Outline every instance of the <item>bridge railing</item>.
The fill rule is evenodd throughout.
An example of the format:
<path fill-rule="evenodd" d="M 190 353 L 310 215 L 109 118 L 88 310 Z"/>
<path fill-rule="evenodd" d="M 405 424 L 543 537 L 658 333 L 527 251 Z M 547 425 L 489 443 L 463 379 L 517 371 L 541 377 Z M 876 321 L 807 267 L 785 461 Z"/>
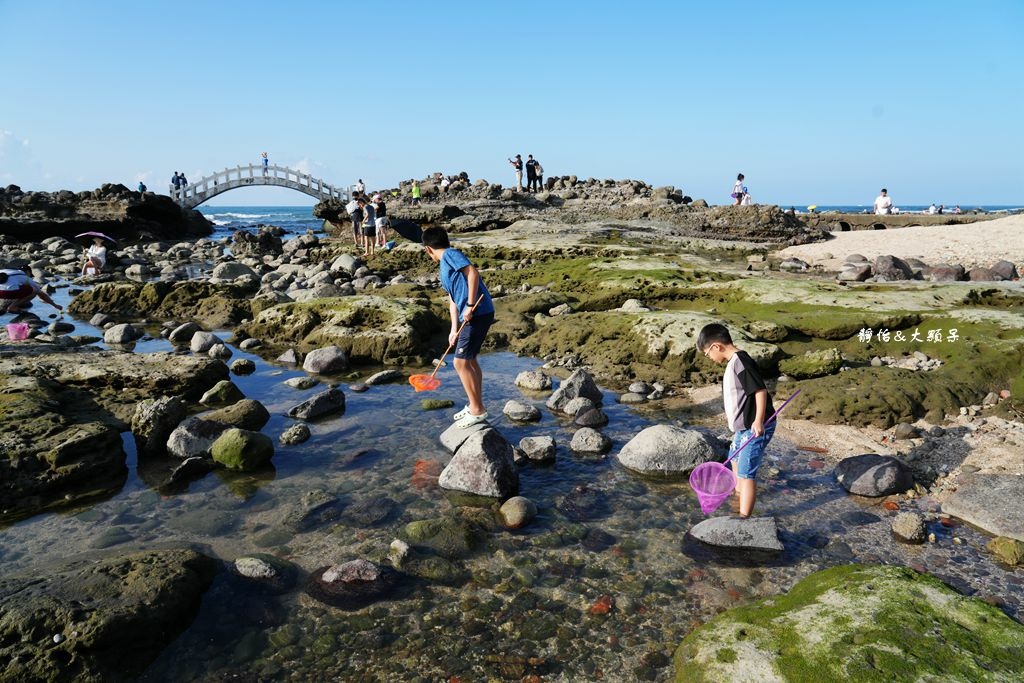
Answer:
<path fill-rule="evenodd" d="M 277 165 L 250 164 L 246 166 L 238 166 L 214 173 L 184 187 L 169 185 L 169 193 L 181 206 L 194 207 L 220 192 L 249 185 L 271 185 L 289 187 L 321 199 L 333 198 L 343 201 L 348 199 L 348 192 L 301 171 Z"/>

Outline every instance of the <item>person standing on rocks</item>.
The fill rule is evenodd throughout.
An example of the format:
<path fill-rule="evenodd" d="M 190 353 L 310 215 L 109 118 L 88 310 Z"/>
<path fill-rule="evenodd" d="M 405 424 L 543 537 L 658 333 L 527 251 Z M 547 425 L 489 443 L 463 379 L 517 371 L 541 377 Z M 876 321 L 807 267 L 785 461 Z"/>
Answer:
<path fill-rule="evenodd" d="M 138 185 L 138 192 L 141 194 L 146 192 L 147 191 L 147 187 L 141 180 Z"/>
<path fill-rule="evenodd" d="M 494 320 L 494 307 L 489 293 L 476 267 L 458 250 L 451 248 L 449 237 L 444 228 L 432 227 L 423 231 L 422 242 L 429 257 L 440 266 L 440 282 L 449 296 L 449 309 L 452 323 L 448 342 L 455 347 L 454 366 L 468 398 L 468 404 L 453 416 L 456 425 L 462 429 L 485 421 L 489 416 L 483 403 L 483 374 L 477 358 L 485 337 Z"/>
<path fill-rule="evenodd" d="M 739 516 L 744 519 L 751 515 L 756 498 L 756 478 L 764 453 L 774 434 L 776 422 L 765 423 L 766 417 L 774 413 L 771 396 L 768 392 L 755 362 L 748 354 L 735 346 L 728 330 L 724 325 L 713 323 L 704 326 L 698 334 L 697 349 L 707 358 L 716 364 L 727 363 L 723 379 L 723 396 L 727 422 L 734 435 L 729 456 L 749 440 L 751 440 L 732 462 L 733 473 L 736 478 L 736 489 L 739 495 Z"/>
<path fill-rule="evenodd" d="M 544 170 L 539 161 L 536 161 L 535 170 L 536 180 L 536 184 L 540 191 L 544 191 L 544 185 L 543 180 Z"/>
<path fill-rule="evenodd" d="M 387 214 L 387 209 L 382 195 L 378 192 L 373 197 L 373 205 L 376 217 L 375 224 L 377 246 L 383 248 L 387 241 L 387 228 L 390 224 Z"/>
<path fill-rule="evenodd" d="M 358 247 L 360 243 L 361 231 L 361 225 L 363 217 L 363 212 L 357 200 L 357 197 L 353 196 L 346 206 L 345 209 L 349 216 L 352 226 L 353 244 Z"/>
<path fill-rule="evenodd" d="M 364 183 L 362 179 L 360 178 L 357 183 L 355 187 L 355 192 L 360 196 L 365 194 L 365 190 L 366 188 Z"/>
<path fill-rule="evenodd" d="M 179 172 L 175 171 L 172 177 L 172 181 L 171 182 L 173 190 L 173 197 L 177 198 L 180 188 L 181 180 L 179 174 Z"/>
<path fill-rule="evenodd" d="M 362 227 L 362 244 L 364 251 L 363 256 L 368 258 L 373 256 L 375 252 L 376 220 L 375 210 L 373 204 L 369 203 L 363 195 L 359 197 L 358 202 L 363 212 L 364 216 Z"/>
<path fill-rule="evenodd" d="M 421 193 L 421 189 L 417 181 L 413 180 L 411 191 L 412 203 L 413 205 L 417 205 L 420 203 Z"/>
<path fill-rule="evenodd" d="M 536 169 L 537 163 L 534 159 L 532 154 L 529 154 L 525 166 L 526 166 L 527 186 L 527 191 L 531 193 L 535 192 L 537 183 Z"/>
<path fill-rule="evenodd" d="M 32 271 L 28 265 L 23 270 L 5 269 L 0 271 L 0 312 L 17 314 L 24 312 L 24 308 L 36 295 L 51 306 L 62 312 L 62 307 L 54 302 L 41 286 L 30 277 Z"/>
<path fill-rule="evenodd" d="M 512 165 L 515 171 L 516 183 L 516 192 L 522 192 L 523 188 L 522 182 L 523 174 L 523 167 L 524 165 L 520 154 L 516 154 L 515 159 L 508 159 L 509 164 Z"/>
<path fill-rule="evenodd" d="M 741 205 L 745 192 L 743 184 L 744 176 L 741 172 L 738 176 L 732 191 L 731 196 L 735 201 L 734 205 L 737 206 Z"/>

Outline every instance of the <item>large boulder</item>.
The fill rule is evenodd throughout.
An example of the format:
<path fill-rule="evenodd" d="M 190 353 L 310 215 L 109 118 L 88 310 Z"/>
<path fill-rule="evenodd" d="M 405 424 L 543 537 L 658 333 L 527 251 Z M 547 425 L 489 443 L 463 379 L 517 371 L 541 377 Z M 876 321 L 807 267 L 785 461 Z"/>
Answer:
<path fill-rule="evenodd" d="M 548 399 L 546 404 L 549 409 L 557 411 L 562 411 L 566 405 L 573 399 L 581 397 L 590 399 L 596 405 L 601 405 L 604 397 L 591 376 L 586 370 L 580 369 L 575 371 L 566 379 L 561 382 L 559 386 Z"/>
<path fill-rule="evenodd" d="M 269 462 L 273 456 L 274 450 L 273 442 L 269 437 L 258 432 L 240 429 L 232 427 L 224 431 L 212 444 L 210 451 L 212 459 L 230 469 L 248 471 L 255 470 Z"/>
<path fill-rule="evenodd" d="M 139 329 L 129 324 L 117 324 L 104 331 L 104 342 L 108 344 L 127 344 L 135 341 L 143 336 L 143 332 Z"/>
<path fill-rule="evenodd" d="M 173 430 L 169 436 L 166 446 L 168 454 L 178 458 L 185 459 L 195 457 L 209 457 L 210 449 L 213 444 L 230 425 L 197 417 L 193 417 L 184 421 Z"/>
<path fill-rule="evenodd" d="M 869 497 L 879 497 L 903 492 L 913 487 L 914 483 L 913 476 L 909 468 L 896 458 L 874 454 L 864 454 L 845 458 L 836 465 L 835 470 L 836 479 L 844 489 L 853 494 Z"/>
<path fill-rule="evenodd" d="M 188 626 L 198 612 L 202 595 L 209 586 L 216 571 L 215 561 L 190 549 L 153 550 L 99 559 L 88 559 L 26 575 L 0 578 L 0 661 L 4 661 L 3 681 L 116 681 L 136 679 L 169 643 Z"/>
<path fill-rule="evenodd" d="M 348 368 L 348 357 L 340 347 L 334 345 L 310 351 L 304 359 L 303 368 L 306 372 L 317 374 L 331 374 L 343 371 Z"/>
<path fill-rule="evenodd" d="M 157 399 L 146 399 L 138 404 L 132 418 L 131 428 L 139 456 L 159 456 L 165 454 L 167 441 L 173 429 L 185 419 L 187 412 L 187 407 L 184 401 L 178 397 L 164 397 Z"/>
<path fill-rule="evenodd" d="M 442 488 L 495 498 L 506 499 L 516 494 L 518 490 L 518 473 L 513 460 L 513 448 L 498 431 L 492 428 L 482 430 L 473 432 L 459 447 L 452 459 L 441 472 L 438 483 Z"/>
<path fill-rule="evenodd" d="M 875 258 L 872 268 L 875 279 L 881 281 L 891 281 L 910 280 L 914 279 L 914 274 L 912 268 L 903 260 L 897 257 L 890 255 L 881 255 Z"/>
<path fill-rule="evenodd" d="M 315 395 L 288 410 L 288 416 L 296 419 L 311 420 L 343 412 L 345 408 L 345 395 L 340 389 L 329 389 Z"/>
<path fill-rule="evenodd" d="M 704 433 L 694 430 L 684 429 L 668 425 L 655 425 L 641 431 L 622 448 L 617 457 L 622 465 L 634 471 L 648 475 L 682 475 L 689 472 L 698 465 L 713 460 L 720 460 L 720 446 Z"/>
<path fill-rule="evenodd" d="M 842 565 L 811 574 L 784 593 L 718 615 L 686 636 L 675 653 L 675 681 L 784 681 L 788 680 L 939 681 L 1007 681 L 1020 679 L 1020 654 L 1024 647 L 1024 628 L 993 605 L 961 595 L 937 579 L 897 566 Z"/>
<path fill-rule="evenodd" d="M 270 413 L 260 402 L 250 399 L 243 399 L 233 404 L 204 414 L 201 418 L 248 430 L 259 431 L 270 420 Z"/>

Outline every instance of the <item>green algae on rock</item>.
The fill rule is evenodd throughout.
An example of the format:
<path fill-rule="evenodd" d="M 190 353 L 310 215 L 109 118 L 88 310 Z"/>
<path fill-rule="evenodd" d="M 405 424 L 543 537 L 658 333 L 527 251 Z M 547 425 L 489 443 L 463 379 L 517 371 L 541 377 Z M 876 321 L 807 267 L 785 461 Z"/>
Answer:
<path fill-rule="evenodd" d="M 241 327 L 243 334 L 263 340 L 267 344 L 281 346 L 294 344 L 302 351 L 333 345 L 340 347 L 353 362 L 400 363 L 429 355 L 431 337 L 442 329 L 442 322 L 432 311 L 427 301 L 419 299 L 394 299 L 377 296 L 350 296 L 279 305 L 261 311 L 252 322 Z"/>
<path fill-rule="evenodd" d="M 795 379 L 805 379 L 835 374 L 841 366 L 843 361 L 842 357 L 836 348 L 814 351 L 809 351 L 802 355 L 782 360 L 779 364 L 779 371 Z"/>
<path fill-rule="evenodd" d="M 900 567 L 849 565 L 818 571 L 795 585 L 788 593 L 727 611 L 687 635 L 675 652 L 675 681 L 684 682 L 736 680 L 785 681 L 842 680 L 863 682 L 941 680 L 1006 681 L 1019 674 L 1024 648 L 1024 628 L 990 604 L 960 595 L 933 577 Z"/>
<path fill-rule="evenodd" d="M 190 280 L 174 283 L 156 281 L 143 284 L 131 282 L 105 283 L 76 295 L 67 309 L 73 315 L 84 317 L 97 313 L 104 313 L 132 318 L 151 317 L 162 319 L 191 319 L 210 329 L 231 325 L 251 316 L 252 310 L 246 289 L 235 285 Z"/>

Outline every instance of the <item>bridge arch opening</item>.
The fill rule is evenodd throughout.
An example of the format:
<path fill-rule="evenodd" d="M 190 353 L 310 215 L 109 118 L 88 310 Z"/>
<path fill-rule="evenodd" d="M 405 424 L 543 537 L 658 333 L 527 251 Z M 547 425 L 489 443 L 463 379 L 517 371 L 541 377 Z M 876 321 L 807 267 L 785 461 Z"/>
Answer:
<path fill-rule="evenodd" d="M 882 223 L 875 223 L 871 226 L 873 230 L 883 230 L 888 229 L 886 225 Z"/>
<path fill-rule="evenodd" d="M 846 232 L 851 231 L 851 224 L 845 221 L 840 221 L 839 224 L 840 232 Z"/>

